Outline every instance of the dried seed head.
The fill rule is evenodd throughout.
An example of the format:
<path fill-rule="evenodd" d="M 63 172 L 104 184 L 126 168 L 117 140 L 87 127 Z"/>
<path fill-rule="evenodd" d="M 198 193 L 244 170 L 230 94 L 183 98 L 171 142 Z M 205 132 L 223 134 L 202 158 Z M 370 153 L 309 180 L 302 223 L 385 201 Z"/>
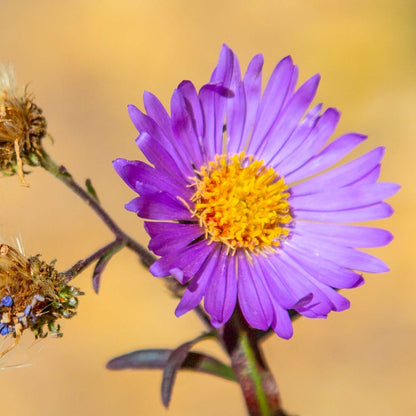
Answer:
<path fill-rule="evenodd" d="M 47 125 L 41 109 L 33 102 L 34 97 L 24 88 L 23 92 L 19 94 L 15 79 L 13 69 L 0 64 L 0 169 L 4 175 L 13 175 L 17 173 L 22 183 L 26 185 L 24 178 L 23 165 L 38 166 L 41 146 L 41 140 L 47 133 L 46 129 Z"/>
<path fill-rule="evenodd" d="M 43 338 L 50 332 L 58 336 L 62 335 L 56 322 L 60 318 L 70 318 L 75 315 L 78 302 L 77 296 L 82 294 L 79 290 L 66 284 L 53 265 L 40 260 L 39 255 L 26 258 L 12 247 L 5 244 L 0 244 L 0 335 L 12 334 L 16 339 L 15 343 L 10 349 L 16 345 L 22 332 L 26 329 L 30 329 L 37 337 Z M 9 349 L 0 353 L 0 357 L 9 351 Z"/>

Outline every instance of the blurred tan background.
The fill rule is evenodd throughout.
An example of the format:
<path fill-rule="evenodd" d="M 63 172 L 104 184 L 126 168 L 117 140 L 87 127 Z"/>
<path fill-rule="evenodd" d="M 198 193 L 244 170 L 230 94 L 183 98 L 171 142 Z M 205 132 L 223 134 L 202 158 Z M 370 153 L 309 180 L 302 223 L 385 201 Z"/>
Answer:
<path fill-rule="evenodd" d="M 337 134 L 355 130 L 371 136 L 356 155 L 382 144 L 387 148 L 381 180 L 401 182 L 403 189 L 391 202 L 396 210 L 395 216 L 379 223 L 397 236 L 391 245 L 375 252 L 392 266 L 389 274 L 367 276 L 367 285 L 347 293 L 353 308 L 326 320 L 299 320 L 295 325 L 295 336 L 288 342 L 272 336 L 265 344 L 266 355 L 280 387 L 286 410 L 301 416 L 413 415 L 415 407 L 416 341 L 415 215 L 416 87 L 416 6 L 413 0 L 358 0 L 344 1 L 322 0 L 147 1 L 141 0 L 108 1 L 0 0 L 0 61 L 14 63 L 19 82 L 28 82 L 47 118 L 55 143 L 46 145 L 54 159 L 65 166 L 81 182 L 90 177 L 104 205 L 120 224 L 143 243 L 147 241 L 140 221 L 122 207 L 134 195 L 115 174 L 110 163 L 115 157 L 140 158 L 134 143 L 136 131 L 129 120 L 125 106 L 131 102 L 142 108 L 142 91 L 153 91 L 167 106 L 173 89 L 183 79 L 192 79 L 198 87 L 208 80 L 223 41 L 235 50 L 244 69 L 254 53 L 263 52 L 267 77 L 279 59 L 290 53 L 299 66 L 301 81 L 320 71 L 322 80 L 317 99 L 340 109 L 343 114 Z M 85 292 L 77 317 L 63 324 L 64 338 L 33 342 L 30 334 L 16 351 L 0 360 L 1 410 L 10 415 L 168 415 L 245 415 L 244 405 L 237 385 L 205 375 L 179 373 L 169 412 L 162 407 L 159 396 L 161 372 L 109 372 L 103 367 L 109 358 L 138 348 L 174 347 L 198 334 L 202 326 L 191 313 L 178 320 L 173 314 L 176 302 L 169 297 L 161 281 L 149 276 L 128 251 L 118 254 L 104 273 L 100 295 L 94 295 L 90 284 L 91 268 L 75 281 Z M 8 239 L 22 233 L 27 255 L 41 253 L 47 261 L 57 257 L 60 271 L 94 251 L 113 237 L 88 208 L 49 174 L 37 168 L 28 178 L 31 188 L 22 188 L 17 178 L 1 178 L 0 234 Z M 224 357 L 217 346 L 208 342 L 199 348 Z M 23 368 L 6 368 L 14 364 L 30 364 Z"/>

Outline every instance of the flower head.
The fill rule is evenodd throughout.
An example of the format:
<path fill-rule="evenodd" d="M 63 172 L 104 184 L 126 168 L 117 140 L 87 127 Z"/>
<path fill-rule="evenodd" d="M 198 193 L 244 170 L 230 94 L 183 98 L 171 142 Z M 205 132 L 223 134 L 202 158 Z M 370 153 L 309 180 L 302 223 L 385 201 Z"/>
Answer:
<path fill-rule="evenodd" d="M 196 307 L 202 300 L 214 326 L 221 326 L 231 317 L 237 301 L 246 320 L 253 327 L 264 330 L 270 327 L 281 337 L 290 338 L 293 332 L 288 310 L 293 309 L 305 316 L 313 318 L 326 317 L 329 312 L 347 310 L 350 302 L 335 289 L 352 288 L 363 284 L 362 272 L 384 272 L 389 269 L 382 261 L 356 249 L 387 245 L 393 237 L 389 232 L 378 228 L 350 225 L 350 223 L 383 218 L 392 215 L 392 208 L 382 200 L 396 193 L 399 187 L 392 183 L 377 183 L 384 149 L 379 147 L 348 163 L 333 167 L 366 138 L 363 134 L 348 133 L 328 143 L 341 115 L 335 108 L 322 109 L 321 104 L 308 109 L 315 95 L 320 77 L 316 75 L 296 89 L 298 71 L 289 56 L 281 60 L 275 68 L 263 92 L 261 91 L 262 55 L 254 56 L 242 78 L 237 56 L 225 45 L 209 82 L 198 93 L 191 82 L 184 80 L 172 94 L 170 117 L 156 97 L 149 93 L 144 93 L 145 114 L 133 106 L 129 106 L 130 117 L 140 133 L 136 143 L 152 165 L 139 161 L 115 160 L 114 167 L 127 184 L 140 195 L 125 206 L 147 220 L 144 225 L 151 238 L 149 246 L 160 258 L 149 269 L 156 276 L 173 276 L 187 287 L 176 310 L 177 317 Z"/>
<path fill-rule="evenodd" d="M 39 164 L 39 151 L 41 147 L 41 140 L 46 134 L 46 120 L 42 114 L 42 110 L 34 103 L 33 96 L 27 93 L 26 89 L 21 93 L 18 92 L 14 75 L 12 68 L 0 65 L 0 169 L 3 174 L 8 175 L 18 174 L 23 185 L 25 185 L 23 167 L 24 164 L 35 166 Z"/>
<path fill-rule="evenodd" d="M 29 329 L 38 337 L 44 338 L 49 332 L 61 336 L 59 325 L 55 324 L 58 318 L 69 318 L 74 315 L 78 303 L 77 296 L 81 294 L 76 288 L 68 285 L 55 269 L 53 265 L 40 260 L 39 255 L 27 258 L 11 246 L 4 244 L 0 244 L 0 335 L 12 334 L 16 338 L 16 342 L 12 347 L 17 344 L 23 331 Z M 0 352 L 1 357 L 11 349 Z"/>

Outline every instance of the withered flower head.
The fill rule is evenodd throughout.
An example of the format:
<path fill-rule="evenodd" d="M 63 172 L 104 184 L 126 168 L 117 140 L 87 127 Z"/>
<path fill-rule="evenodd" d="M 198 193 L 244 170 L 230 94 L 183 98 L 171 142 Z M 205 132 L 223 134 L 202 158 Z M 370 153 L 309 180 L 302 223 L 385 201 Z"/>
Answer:
<path fill-rule="evenodd" d="M 57 336 L 61 336 L 60 328 L 55 322 L 60 318 L 70 318 L 75 315 L 78 302 L 77 296 L 82 294 L 79 290 L 66 284 L 63 278 L 55 269 L 53 262 L 49 264 L 41 260 L 38 255 L 27 258 L 10 246 L 5 244 L 0 244 L 0 335 L 12 334 L 15 338 L 14 344 L 4 351 L 0 352 L 0 357 L 12 349 L 18 342 L 23 331 L 28 328 L 34 333 L 36 338 L 44 338 L 49 332 Z"/>
<path fill-rule="evenodd" d="M 41 109 L 35 104 L 33 95 L 28 93 L 26 88 L 20 93 L 17 87 L 14 74 L 13 69 L 0 64 L 0 170 L 5 175 L 13 175 L 17 173 L 22 183 L 27 186 L 24 178 L 23 165 L 38 166 L 42 139 L 46 134 L 46 129 L 47 125 Z"/>

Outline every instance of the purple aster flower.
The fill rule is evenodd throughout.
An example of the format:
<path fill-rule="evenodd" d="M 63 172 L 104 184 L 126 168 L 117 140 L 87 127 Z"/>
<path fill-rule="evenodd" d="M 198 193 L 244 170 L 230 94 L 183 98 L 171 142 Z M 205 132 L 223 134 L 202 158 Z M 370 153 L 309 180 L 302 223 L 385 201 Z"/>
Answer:
<path fill-rule="evenodd" d="M 118 159 L 113 163 L 116 171 L 130 187 L 140 195 L 125 206 L 147 220 L 144 225 L 151 238 L 149 248 L 160 257 L 149 269 L 157 278 L 171 275 L 187 287 L 174 313 L 179 316 L 195 308 L 202 300 L 214 326 L 219 327 L 229 319 L 238 303 L 245 318 L 252 327 L 266 331 L 270 326 L 280 337 L 289 338 L 294 334 L 288 310 L 293 309 L 306 317 L 323 318 L 331 311 L 341 311 L 349 308 L 349 301 L 335 289 L 354 288 L 364 283 L 360 272 L 385 272 L 389 269 L 383 261 L 356 249 L 386 245 L 393 239 L 390 232 L 376 228 L 350 225 L 350 223 L 389 217 L 394 210 L 383 200 L 398 192 L 399 186 L 392 183 L 377 183 L 384 149 L 379 147 L 354 160 L 329 170 L 366 138 L 363 134 L 348 133 L 328 143 L 341 115 L 335 108 L 322 109 L 321 103 L 308 110 L 315 95 L 320 78 L 317 74 L 296 89 L 298 71 L 289 56 L 281 60 L 275 68 L 265 88 L 261 93 L 262 55 L 254 56 L 242 78 L 237 57 L 227 46 L 223 46 L 218 62 L 209 82 L 197 92 L 191 81 L 183 81 L 172 95 L 170 116 L 155 95 L 144 93 L 145 114 L 133 106 L 129 106 L 130 117 L 140 133 L 136 142 L 150 163 Z"/>

